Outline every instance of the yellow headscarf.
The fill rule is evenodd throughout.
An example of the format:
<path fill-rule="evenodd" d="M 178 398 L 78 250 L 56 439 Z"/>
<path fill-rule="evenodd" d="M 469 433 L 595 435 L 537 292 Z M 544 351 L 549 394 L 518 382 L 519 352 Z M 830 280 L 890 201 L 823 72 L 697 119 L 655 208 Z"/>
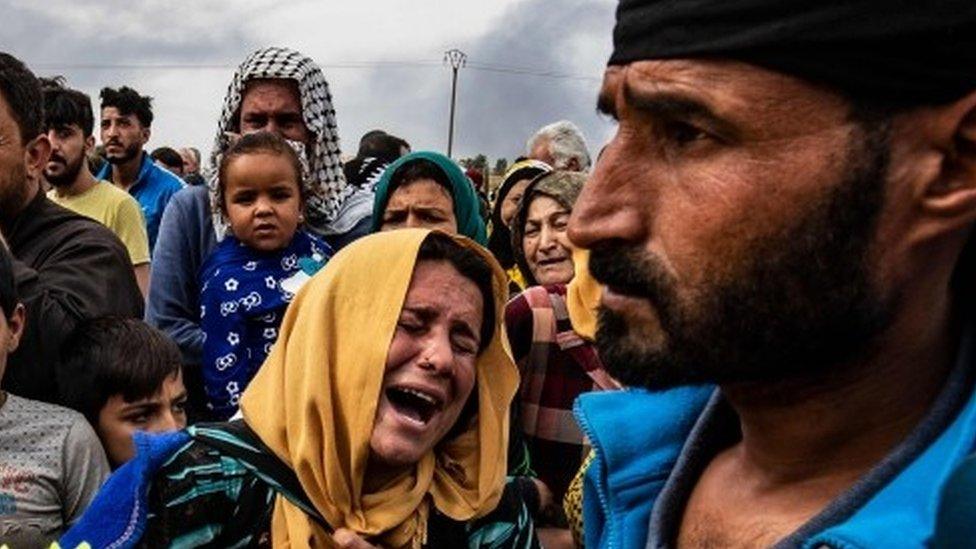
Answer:
<path fill-rule="evenodd" d="M 243 418 L 269 448 L 295 472 L 311 502 L 332 527 L 350 529 L 388 548 L 418 546 L 426 537 L 428 502 L 452 519 L 463 521 L 485 515 L 497 505 L 505 482 L 509 406 L 517 388 L 518 375 L 503 335 L 504 305 L 508 294 L 505 274 L 486 250 L 461 236 L 453 239 L 483 257 L 492 268 L 496 326 L 493 339 L 477 360 L 478 413 L 470 428 L 425 456 L 409 474 L 405 474 L 378 493 L 363 493 L 363 479 L 370 450 L 369 445 L 389 348 L 413 272 L 419 247 L 430 231 L 413 229 L 379 233 L 362 238 L 341 251 L 301 290 L 285 314 L 276 346 L 242 397 Z M 276 547 L 331 547 L 330 536 L 297 507 L 279 495 L 272 520 L 272 541 Z"/>
<path fill-rule="evenodd" d="M 602 289 L 600 284 L 593 278 L 588 269 L 589 253 L 587 249 L 573 247 L 573 257 L 575 274 L 573 280 L 568 284 L 566 297 L 568 312 L 574 331 L 583 338 L 590 341 L 594 340 L 597 327 L 597 311 L 600 301 Z"/>

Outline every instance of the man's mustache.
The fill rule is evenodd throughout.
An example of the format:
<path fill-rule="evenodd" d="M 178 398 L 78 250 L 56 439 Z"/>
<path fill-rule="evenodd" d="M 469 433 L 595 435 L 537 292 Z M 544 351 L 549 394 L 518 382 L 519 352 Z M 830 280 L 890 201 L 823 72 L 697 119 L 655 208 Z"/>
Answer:
<path fill-rule="evenodd" d="M 651 298 L 656 292 L 652 290 L 658 286 L 661 277 L 667 277 L 658 262 L 649 260 L 643 251 L 629 247 L 615 246 L 602 246 L 590 250 L 589 269 L 593 277 L 602 284 L 611 288 L 615 293 L 645 298 Z"/>

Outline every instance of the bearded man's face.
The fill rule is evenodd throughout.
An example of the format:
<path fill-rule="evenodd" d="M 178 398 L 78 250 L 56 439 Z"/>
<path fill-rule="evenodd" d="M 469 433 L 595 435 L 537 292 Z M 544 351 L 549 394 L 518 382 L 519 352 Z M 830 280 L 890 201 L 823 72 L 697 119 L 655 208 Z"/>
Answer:
<path fill-rule="evenodd" d="M 731 62 L 668 61 L 635 63 L 627 67 L 608 69 L 600 106 L 620 121 L 617 134 L 605 151 L 572 216 L 570 237 L 591 250 L 590 271 L 605 287 L 596 342 L 607 370 L 626 385 L 663 388 L 686 384 L 779 381 L 814 375 L 858 356 L 889 323 L 898 296 L 883 288 L 875 268 L 878 219 L 884 205 L 888 159 L 887 125 L 856 120 L 844 100 L 789 77 Z M 704 85 L 731 71 L 740 77 L 723 89 Z M 750 102 L 747 94 L 762 95 Z"/>

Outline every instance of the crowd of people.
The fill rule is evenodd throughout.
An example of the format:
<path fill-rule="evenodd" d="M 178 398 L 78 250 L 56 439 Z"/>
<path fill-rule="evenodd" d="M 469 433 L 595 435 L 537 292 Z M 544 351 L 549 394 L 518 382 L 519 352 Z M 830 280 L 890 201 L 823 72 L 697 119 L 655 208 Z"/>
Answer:
<path fill-rule="evenodd" d="M 976 366 L 972 322 L 976 208 L 976 7 L 964 1 L 774 5 L 773 0 L 621 1 L 598 109 L 618 122 L 617 133 L 593 162 L 581 130 L 566 120 L 540 127 L 495 188 L 437 151 L 413 151 L 407 139 L 377 129 L 362 136 L 356 156 L 343 158 L 329 84 L 313 58 L 284 47 L 265 47 L 245 57 L 229 83 L 207 166 L 193 147 L 147 147 L 154 117 L 152 99 L 128 86 L 101 89 L 97 105 L 61 77 L 39 78 L 19 58 L 0 52 L 0 544 L 6 547 L 511 547 L 831 547 L 966 547 L 976 541 Z"/>

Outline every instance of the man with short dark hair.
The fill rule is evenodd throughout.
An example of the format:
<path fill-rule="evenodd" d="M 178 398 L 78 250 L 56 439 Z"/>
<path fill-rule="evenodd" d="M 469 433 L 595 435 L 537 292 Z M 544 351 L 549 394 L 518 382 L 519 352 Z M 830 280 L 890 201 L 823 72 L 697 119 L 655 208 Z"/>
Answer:
<path fill-rule="evenodd" d="M 95 179 L 88 167 L 87 158 L 94 146 L 93 125 L 93 114 L 89 97 L 80 91 L 65 87 L 62 80 L 44 80 L 45 125 L 52 148 L 51 156 L 44 171 L 45 179 L 51 187 L 47 198 L 60 205 L 103 224 L 119 237 L 127 248 L 140 289 L 145 297 L 148 290 L 150 257 L 145 223 L 138 202 L 129 194 L 113 185 Z"/>
<path fill-rule="evenodd" d="M 153 118 L 151 98 L 140 94 L 131 88 L 124 86 L 116 90 L 109 87 L 101 89 L 101 139 L 108 163 L 95 177 L 108 180 L 120 188 L 129 192 L 140 204 L 146 222 L 150 251 L 154 249 L 162 215 L 172 195 L 182 188 L 183 184 L 179 177 L 156 165 L 143 149 L 150 137 Z"/>
<path fill-rule="evenodd" d="M 596 342 L 611 375 L 625 384 L 645 390 L 585 395 L 577 402 L 577 416 L 596 448 L 584 491 L 586 547 L 920 547 L 930 540 L 941 490 L 953 467 L 976 448 L 976 337 L 973 312 L 976 195 L 976 5 L 971 0 L 812 2 L 696 0 L 622 0 L 598 107 L 620 124 L 572 212 L 570 239 L 590 251 L 589 270 L 603 286 Z"/>
<path fill-rule="evenodd" d="M 27 312 L 27 324 L 18 350 L 10 356 L 2 387 L 25 397 L 57 403 L 58 384 L 71 382 L 62 376 L 59 356 L 62 343 L 80 321 L 97 316 L 141 317 L 143 300 L 134 276 L 128 252 L 115 235 L 101 224 L 52 203 L 41 189 L 40 181 L 52 146 L 44 131 L 43 100 L 40 83 L 21 61 L 5 53 L 0 53 L 0 231 L 6 238 L 15 259 L 13 265 L 19 294 Z"/>
<path fill-rule="evenodd" d="M 387 166 L 402 156 L 410 153 L 410 145 L 403 139 L 389 134 L 381 130 L 371 130 L 361 137 L 356 157 L 344 163 L 343 168 L 346 180 L 351 185 L 369 190 L 373 189 Z"/>
<path fill-rule="evenodd" d="M 182 178 L 184 174 L 184 160 L 181 154 L 172 148 L 163 146 L 155 149 L 150 153 L 150 158 L 159 166 L 165 169 L 175 175 Z"/>

